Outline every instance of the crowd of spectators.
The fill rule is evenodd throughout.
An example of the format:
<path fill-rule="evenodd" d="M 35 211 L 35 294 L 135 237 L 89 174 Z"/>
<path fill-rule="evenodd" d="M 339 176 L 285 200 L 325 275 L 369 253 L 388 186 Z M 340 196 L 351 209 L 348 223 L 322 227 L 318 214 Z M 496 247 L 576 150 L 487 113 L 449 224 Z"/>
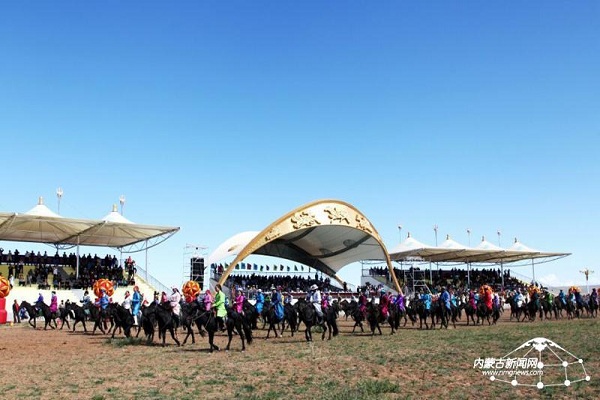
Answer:
<path fill-rule="evenodd" d="M 268 292 L 277 287 L 281 287 L 282 292 L 295 293 L 307 293 L 311 285 L 316 284 L 322 290 L 327 290 L 333 292 L 343 291 L 343 289 L 331 284 L 330 277 L 319 276 L 316 272 L 314 277 L 307 274 L 301 276 L 297 275 L 263 275 L 254 273 L 252 274 L 233 274 L 229 276 L 226 282 L 226 286 L 240 288 L 249 293 L 250 297 L 260 288 L 263 292 Z"/>
<path fill-rule="evenodd" d="M 422 280 L 432 289 L 451 286 L 452 288 L 461 290 L 478 289 L 485 284 L 490 285 L 494 290 L 501 291 L 502 287 L 502 272 L 500 268 L 494 268 L 472 269 L 470 270 L 457 268 L 447 269 L 432 269 L 430 278 L 429 270 L 424 270 L 412 267 L 406 270 L 394 269 L 397 278 L 401 286 L 412 286 L 411 279 L 417 279 Z M 511 276 L 511 271 L 508 269 L 504 271 L 504 291 L 511 291 L 526 288 L 529 284 L 515 277 Z M 369 269 L 369 275 L 376 277 L 385 277 L 386 282 L 390 283 L 390 275 L 388 267 L 374 267 Z"/>
<path fill-rule="evenodd" d="M 136 271 L 135 262 L 130 256 L 125 262 L 125 268 L 121 266 L 116 256 L 107 254 L 103 257 L 87 254 L 79 257 L 79 277 L 73 272 L 77 267 L 77 255 L 73 253 L 68 254 L 64 251 L 61 256 L 58 251 L 52 256 L 42 252 L 27 251 L 23 254 L 17 249 L 6 252 L 0 247 L 0 265 L 8 265 L 8 276 L 14 278 L 22 286 L 36 286 L 40 289 L 63 289 L 80 288 L 85 289 L 90 288 L 95 280 L 102 278 L 111 280 L 115 286 L 125 286 L 135 284 L 134 277 Z M 65 267 L 71 268 L 71 273 L 66 272 Z"/>

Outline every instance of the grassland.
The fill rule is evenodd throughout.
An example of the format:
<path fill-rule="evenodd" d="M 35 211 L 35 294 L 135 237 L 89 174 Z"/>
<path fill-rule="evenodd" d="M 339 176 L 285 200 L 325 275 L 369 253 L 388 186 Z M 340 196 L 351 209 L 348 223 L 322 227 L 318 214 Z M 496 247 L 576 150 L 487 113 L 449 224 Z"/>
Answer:
<path fill-rule="evenodd" d="M 255 340 L 245 353 L 240 352 L 240 343 L 235 338 L 230 352 L 208 353 L 206 339 L 199 339 L 196 344 L 180 347 L 170 344 L 166 347 L 144 345 L 140 340 L 110 340 L 105 336 L 59 331 L 43 331 L 24 326 L 0 326 L 0 363 L 3 373 L 0 377 L 0 389 L 5 399 L 196 399 L 200 398 L 273 399 L 424 399 L 551 398 L 580 399 L 597 398 L 600 391 L 598 376 L 600 323 L 598 319 L 539 321 L 532 323 L 508 322 L 505 317 L 495 326 L 466 327 L 463 323 L 455 329 L 426 331 L 406 327 L 391 337 L 386 327 L 383 336 L 352 335 L 350 323 L 341 322 L 341 335 L 330 341 L 306 343 L 301 335 L 265 340 L 265 332 L 257 331 Z M 546 337 L 582 359 L 592 380 L 568 386 L 550 387 L 542 389 L 515 387 L 504 383 L 492 382 L 473 366 L 475 358 L 501 357 L 533 337 Z M 215 343 L 224 347 L 227 337 L 218 335 Z"/>

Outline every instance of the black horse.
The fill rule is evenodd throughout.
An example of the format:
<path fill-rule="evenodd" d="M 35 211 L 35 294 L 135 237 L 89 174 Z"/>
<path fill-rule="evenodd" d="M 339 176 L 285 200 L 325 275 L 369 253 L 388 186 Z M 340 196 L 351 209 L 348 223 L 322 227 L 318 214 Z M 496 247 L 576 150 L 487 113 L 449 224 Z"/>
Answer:
<path fill-rule="evenodd" d="M 166 335 L 167 331 L 169 331 L 173 340 L 174 340 L 178 347 L 181 345 L 175 334 L 176 324 L 176 320 L 173 316 L 172 307 L 171 309 L 170 303 L 158 304 L 154 309 L 156 319 L 158 326 L 159 341 L 162 337 L 162 346 L 165 347 Z"/>
<path fill-rule="evenodd" d="M 333 307 L 329 307 L 324 311 L 322 320 L 319 320 L 316 309 L 311 304 L 307 303 L 304 299 L 300 299 L 295 305 L 300 319 L 304 324 L 306 328 L 305 331 L 305 336 L 307 341 L 312 341 L 312 333 L 311 331 L 313 326 L 319 326 L 322 330 L 322 340 L 324 340 L 326 333 L 329 327 L 329 335 L 328 339 L 332 339 L 332 335 L 336 337 L 339 333 L 336 320 L 336 311 Z"/>
<path fill-rule="evenodd" d="M 57 324 L 56 320 L 57 316 L 57 313 L 53 313 L 50 309 L 50 307 L 42 301 L 38 301 L 36 304 L 37 308 L 42 311 L 41 312 L 45 322 L 44 330 L 47 330 L 48 326 L 52 329 L 56 329 L 57 328 Z"/>
<path fill-rule="evenodd" d="M 114 338 L 116 333 L 117 329 L 122 329 L 126 338 L 131 337 L 131 329 L 134 323 L 134 318 L 130 311 L 126 309 L 121 305 L 116 303 L 112 303 L 114 304 L 110 304 L 108 308 L 111 319 L 114 323 L 112 334 L 112 338 Z"/>
<path fill-rule="evenodd" d="M 65 305 L 65 309 L 69 314 L 71 319 L 73 319 L 73 327 L 72 331 L 74 332 L 77 324 L 82 323 L 85 332 L 87 333 L 87 329 L 86 325 L 87 315 L 84 308 L 73 302 L 70 302 Z"/>
<path fill-rule="evenodd" d="M 20 305 L 20 308 L 24 308 L 29 316 L 29 323 L 35 330 L 36 326 L 36 320 L 38 315 L 38 311 L 37 310 L 33 305 L 26 301 L 22 301 Z"/>
<path fill-rule="evenodd" d="M 245 351 L 245 344 L 246 340 L 250 345 L 253 340 L 251 325 L 251 323 L 244 315 L 237 312 L 229 308 L 227 316 L 226 325 L 228 337 L 228 342 L 226 347 L 226 351 L 229 351 L 234 332 L 234 328 L 237 332 L 242 342 L 242 351 Z"/>

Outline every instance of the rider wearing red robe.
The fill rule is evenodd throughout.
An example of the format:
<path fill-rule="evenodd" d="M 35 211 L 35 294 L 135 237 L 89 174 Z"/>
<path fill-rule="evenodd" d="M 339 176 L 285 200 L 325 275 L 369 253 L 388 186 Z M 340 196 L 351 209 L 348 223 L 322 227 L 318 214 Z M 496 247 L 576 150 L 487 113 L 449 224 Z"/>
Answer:
<path fill-rule="evenodd" d="M 380 302 L 380 306 L 381 312 L 384 317 L 384 318 L 388 318 L 389 314 L 389 309 L 388 311 L 389 305 L 389 298 L 384 289 L 381 290 Z"/>

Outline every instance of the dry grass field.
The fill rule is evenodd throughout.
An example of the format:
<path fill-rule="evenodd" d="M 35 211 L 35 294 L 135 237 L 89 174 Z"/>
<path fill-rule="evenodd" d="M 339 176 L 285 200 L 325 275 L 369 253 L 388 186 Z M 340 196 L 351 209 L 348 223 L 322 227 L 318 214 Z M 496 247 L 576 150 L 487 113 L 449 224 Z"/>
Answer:
<path fill-rule="evenodd" d="M 383 336 L 372 337 L 366 334 L 351 335 L 351 323 L 340 320 L 341 334 L 330 341 L 305 342 L 301 331 L 292 338 L 288 332 L 281 338 L 265 340 L 266 331 L 256 330 L 254 343 L 241 353 L 239 340 L 233 338 L 232 351 L 209 353 L 206 339 L 198 338 L 196 344 L 178 347 L 167 337 L 167 347 L 144 345 L 141 340 L 111 339 L 100 334 L 92 335 L 78 332 L 34 330 L 26 324 L 0 326 L 0 390 L 3 399 L 272 399 L 428 399 L 547 398 L 584 399 L 597 398 L 600 390 L 597 372 L 599 368 L 600 323 L 598 319 L 539 321 L 532 323 L 509 322 L 506 312 L 497 326 L 466 327 L 462 322 L 456 329 L 424 331 L 407 326 L 391 337 L 389 328 L 385 326 Z M 514 387 L 506 383 L 492 382 L 474 367 L 474 360 L 481 357 L 501 357 L 533 337 L 546 337 L 584 360 L 585 368 L 591 376 L 591 381 L 543 389 Z M 218 335 L 215 342 L 222 347 L 226 345 L 226 336 Z"/>

